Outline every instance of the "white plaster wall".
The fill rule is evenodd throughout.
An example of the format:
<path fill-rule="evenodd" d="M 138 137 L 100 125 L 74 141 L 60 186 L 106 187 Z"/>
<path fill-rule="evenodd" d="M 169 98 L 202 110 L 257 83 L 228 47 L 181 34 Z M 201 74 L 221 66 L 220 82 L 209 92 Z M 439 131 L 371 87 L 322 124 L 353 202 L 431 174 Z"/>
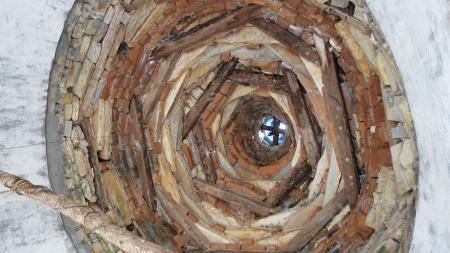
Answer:
<path fill-rule="evenodd" d="M 411 0 L 405 1 L 367 0 L 391 47 L 400 70 L 410 103 L 415 123 L 420 158 L 419 199 L 411 253 L 449 253 L 450 251 L 450 4 L 449 0 Z M 25 177 L 35 183 L 49 186 L 43 133 L 48 76 L 58 39 L 61 33 L 66 14 L 72 4 L 73 0 L 0 0 L 0 168 Z M 63 230 L 59 216 L 49 209 L 12 194 L 0 195 L 0 252 L 12 252 L 54 253 L 74 252 L 71 243 Z M 17 149 L 3 149 L 7 147 L 26 145 L 39 142 L 43 144 Z"/>
<path fill-rule="evenodd" d="M 71 8 L 73 0 L 0 0 L 0 169 L 25 177 L 34 183 L 49 186 L 45 148 L 44 124 L 49 72 L 59 38 L 61 34 L 66 14 Z M 2 194 L 0 198 L 0 253 L 57 253 L 74 252 L 71 242 L 63 229 L 60 216 L 55 212 L 26 198 L 11 194 Z M 4 149 L 15 146 L 24 146 L 37 143 L 42 144 L 14 149 Z"/>
<path fill-rule="evenodd" d="M 369 6 L 380 25 L 391 48 L 402 76 L 413 116 L 417 138 L 420 161 L 419 180 L 419 193 L 415 225 L 411 253 L 450 253 L 450 0 L 367 0 Z"/>

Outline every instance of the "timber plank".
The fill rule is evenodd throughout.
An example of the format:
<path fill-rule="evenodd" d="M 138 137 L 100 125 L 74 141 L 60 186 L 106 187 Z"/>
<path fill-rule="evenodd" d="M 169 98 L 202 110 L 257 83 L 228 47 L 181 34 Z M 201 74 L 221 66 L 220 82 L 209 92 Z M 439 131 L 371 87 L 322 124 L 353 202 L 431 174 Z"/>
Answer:
<path fill-rule="evenodd" d="M 211 24 L 203 28 L 190 33 L 189 32 L 184 36 L 180 38 L 170 41 L 166 44 L 163 45 L 154 51 L 153 55 L 157 58 L 168 56 L 174 52 L 181 51 L 185 49 L 190 48 L 194 46 L 198 43 L 207 40 L 215 35 L 229 30 L 234 29 L 245 24 L 250 20 L 262 14 L 262 7 L 254 5 L 249 5 L 249 6 L 241 8 L 230 15 Z"/>
<path fill-rule="evenodd" d="M 292 94 L 291 99 L 298 122 L 299 122 L 301 135 L 304 140 L 305 147 L 309 163 L 315 167 L 320 157 L 320 148 L 319 137 L 316 132 L 319 132 L 319 130 L 314 131 L 314 128 L 318 126 L 313 123 L 314 119 L 308 107 L 305 96 L 295 74 L 291 70 L 283 69 L 283 73 L 290 88 Z"/>
<path fill-rule="evenodd" d="M 356 174 L 356 164 L 353 151 L 353 147 L 351 141 L 351 136 L 348 125 L 347 117 L 347 113 L 345 109 L 345 105 L 340 86 L 337 77 L 335 64 L 335 60 L 331 52 L 326 50 L 326 59 L 324 59 L 323 67 L 323 81 L 324 85 L 322 90 L 328 123 L 328 139 L 332 140 L 338 166 L 341 172 L 348 198 L 349 203 L 352 207 L 357 200 L 358 190 L 358 184 Z"/>
<path fill-rule="evenodd" d="M 141 98 L 139 97 L 135 97 L 132 99 L 134 106 L 133 106 L 136 111 L 137 123 L 137 129 L 140 133 L 140 138 L 139 142 L 142 146 L 143 150 L 142 154 L 144 162 L 144 170 L 140 171 L 140 175 L 142 183 L 141 182 L 143 194 L 144 199 L 146 200 L 150 207 L 155 208 L 156 206 L 156 202 L 155 198 L 156 194 L 154 188 L 153 180 L 152 175 L 152 165 L 153 163 L 151 157 L 150 149 L 147 141 L 145 137 L 145 129 L 144 125 Z"/>
<path fill-rule="evenodd" d="M 237 65 L 237 59 L 234 58 L 229 61 L 222 64 L 219 68 L 217 72 L 216 76 L 211 82 L 195 104 L 186 116 L 184 122 L 182 133 L 182 138 L 185 139 L 188 134 L 197 123 L 199 119 L 204 112 L 207 107 L 211 102 L 217 94 L 219 90 L 228 77 Z"/>
<path fill-rule="evenodd" d="M 314 236 L 347 204 L 347 194 L 345 191 L 341 191 L 335 198 L 326 205 L 318 212 L 305 224 L 298 228 L 300 232 L 294 236 L 283 251 L 284 252 L 297 252 L 309 243 Z"/>
<path fill-rule="evenodd" d="M 200 121 L 193 130 L 194 137 L 195 143 L 197 146 L 199 151 L 200 159 L 206 178 L 209 182 L 216 182 L 217 178 L 217 176 L 215 170 L 214 162 L 213 162 L 211 157 L 210 154 L 212 152 L 211 147 L 210 148 L 206 137 L 205 129 L 202 125 Z"/>
<path fill-rule="evenodd" d="M 260 215 L 265 216 L 276 213 L 280 210 L 278 209 L 271 208 L 263 204 L 257 202 L 251 199 L 247 198 L 235 193 L 221 188 L 215 185 L 210 184 L 202 180 L 194 179 L 194 182 L 197 188 L 198 188 L 202 191 L 232 204 L 243 207 Z"/>
<path fill-rule="evenodd" d="M 277 40 L 286 46 L 293 49 L 299 53 L 302 57 L 316 64 L 320 63 L 318 55 L 314 48 L 308 45 L 299 38 L 275 23 L 272 22 L 264 18 L 258 18 L 250 21 L 250 23 L 265 33 L 270 36 Z"/>
<path fill-rule="evenodd" d="M 209 247 L 209 241 L 206 237 L 198 228 L 195 223 L 187 214 L 186 210 L 182 210 L 182 205 L 176 204 L 160 186 L 156 185 L 155 187 L 156 193 L 160 202 L 164 209 L 171 218 L 175 221 L 182 226 L 183 230 L 190 235 L 192 239 L 196 241 L 201 247 L 205 249 Z"/>
<path fill-rule="evenodd" d="M 305 161 L 299 166 L 296 166 L 285 179 L 281 181 L 267 193 L 267 196 L 264 202 L 270 206 L 277 206 L 302 179 L 309 175 L 312 170 L 311 166 Z"/>
<path fill-rule="evenodd" d="M 270 75 L 261 73 L 251 72 L 235 69 L 228 78 L 233 83 L 261 87 L 266 87 L 273 90 L 283 92 L 281 93 L 289 94 L 289 89 L 286 85 L 283 76 L 275 75 Z"/>

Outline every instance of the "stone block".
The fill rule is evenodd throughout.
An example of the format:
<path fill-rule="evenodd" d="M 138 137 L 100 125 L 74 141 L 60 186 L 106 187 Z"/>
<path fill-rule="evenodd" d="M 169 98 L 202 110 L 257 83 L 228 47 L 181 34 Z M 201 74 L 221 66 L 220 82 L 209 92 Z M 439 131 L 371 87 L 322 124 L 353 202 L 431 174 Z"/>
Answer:
<path fill-rule="evenodd" d="M 73 122 L 71 121 L 65 121 L 64 124 L 64 130 L 63 135 L 66 137 L 70 137 L 71 135 Z"/>
<path fill-rule="evenodd" d="M 87 86 L 91 76 L 94 69 L 94 65 L 90 60 L 86 59 L 82 66 L 76 82 L 74 83 L 73 92 L 80 100 L 83 98 L 87 88 Z"/>
<path fill-rule="evenodd" d="M 87 52 L 87 57 L 91 62 L 96 63 L 98 58 L 99 58 L 100 53 L 101 49 L 101 44 L 97 42 L 93 41 L 90 45 L 90 46 Z"/>

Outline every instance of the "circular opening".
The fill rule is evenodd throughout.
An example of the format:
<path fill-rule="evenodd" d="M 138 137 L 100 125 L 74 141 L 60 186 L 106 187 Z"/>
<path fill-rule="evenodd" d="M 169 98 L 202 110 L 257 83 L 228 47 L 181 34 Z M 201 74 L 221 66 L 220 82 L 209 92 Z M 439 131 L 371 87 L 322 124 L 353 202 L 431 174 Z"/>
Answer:
<path fill-rule="evenodd" d="M 283 122 L 279 119 L 272 115 L 270 115 L 263 118 L 261 126 L 258 135 L 262 143 L 268 146 L 276 146 L 284 144 L 286 138 L 287 128 L 287 124 Z"/>

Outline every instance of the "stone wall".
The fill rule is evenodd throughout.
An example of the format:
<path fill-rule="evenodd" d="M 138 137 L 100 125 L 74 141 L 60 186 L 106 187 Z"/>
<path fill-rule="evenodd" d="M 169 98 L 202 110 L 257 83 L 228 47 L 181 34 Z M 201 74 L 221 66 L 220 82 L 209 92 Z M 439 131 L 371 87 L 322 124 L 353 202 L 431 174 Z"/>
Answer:
<path fill-rule="evenodd" d="M 154 49 L 173 39 L 176 34 L 188 33 L 192 28 L 206 24 L 247 4 L 264 6 L 276 14 L 271 20 L 293 34 L 307 27 L 306 32 L 299 33 L 303 42 L 318 46 L 318 36 L 326 38 L 339 56 L 338 63 L 347 81 L 341 84 L 348 113 L 348 123 L 353 136 L 356 159 L 360 174 L 361 189 L 355 206 L 349 211 L 345 208 L 331 224 L 309 243 L 307 249 L 322 252 L 338 246 L 350 251 L 358 249 L 364 252 L 408 252 L 416 196 L 417 156 L 413 124 L 406 96 L 394 61 L 388 47 L 363 2 L 355 2 L 353 14 L 348 16 L 348 1 L 332 1 L 335 6 L 294 1 L 192 1 L 116 1 L 76 1 L 69 15 L 55 57 L 50 85 L 58 88 L 56 109 L 66 161 L 66 184 L 73 197 L 82 204 L 97 203 L 101 209 L 109 214 L 114 222 L 144 237 L 174 249 L 180 249 L 193 240 L 192 235 L 186 235 L 182 224 L 173 220 L 167 205 L 172 202 L 159 199 L 152 190 L 151 184 L 164 189 L 176 200 L 181 197 L 170 186 L 182 182 L 164 165 L 175 163 L 175 154 L 195 163 L 195 144 L 172 149 L 184 153 L 171 153 L 172 145 L 179 145 L 174 139 L 182 129 L 177 118 L 183 111 L 176 112 L 176 102 L 186 98 L 177 93 L 182 86 L 193 101 L 186 109 L 187 113 L 196 102 L 195 87 L 206 89 L 201 86 L 214 76 L 214 67 L 221 62 L 228 62 L 232 56 L 238 58 L 241 65 L 251 68 L 257 67 L 263 73 L 280 74 L 281 61 L 289 66 L 306 89 L 311 106 L 320 127 L 325 131 L 328 120 L 322 104 L 321 69 L 282 46 L 278 41 L 259 32 L 252 25 L 236 29 L 193 51 L 160 59 L 153 57 Z M 90 234 L 86 239 L 91 242 L 95 252 L 115 252 L 119 250 Z M 276 53 L 276 57 L 262 59 L 257 57 L 268 53 L 255 53 L 256 45 L 269 45 Z M 204 125 L 214 127 L 214 116 L 228 114 L 211 108 L 211 113 L 203 118 Z M 311 182 L 325 194 L 327 179 L 315 178 Z M 267 168 L 267 177 L 275 176 L 282 166 Z M 197 212 L 187 211 L 186 219 L 201 220 Z M 223 91 L 223 96 L 212 103 L 223 106 L 223 98 L 234 96 Z M 286 104 L 282 96 L 271 95 L 282 106 Z M 218 208 L 222 202 L 209 198 L 209 203 Z M 206 51 L 209 45 L 219 45 L 216 52 Z M 168 115 L 175 115 L 164 124 L 159 119 Z M 236 156 L 242 167 L 248 167 L 244 160 Z M 323 169 L 325 174 L 334 175 L 329 167 Z M 237 87 L 241 94 L 254 92 Z M 237 50 L 243 45 L 251 51 Z M 284 111 L 293 111 L 288 104 Z M 220 226 L 210 231 L 222 231 Z M 259 248 L 252 242 L 249 247 Z M 152 172 L 147 166 L 152 163 Z M 237 187 L 244 192 L 246 187 Z"/>

